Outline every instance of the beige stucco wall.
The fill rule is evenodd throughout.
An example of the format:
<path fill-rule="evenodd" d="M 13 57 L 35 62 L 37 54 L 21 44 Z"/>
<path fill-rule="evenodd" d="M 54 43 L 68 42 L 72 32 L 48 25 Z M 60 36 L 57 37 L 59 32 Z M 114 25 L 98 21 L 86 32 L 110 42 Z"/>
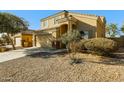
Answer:
<path fill-rule="evenodd" d="M 89 32 L 89 36 L 90 38 L 97 37 L 105 37 L 105 24 L 104 17 L 102 16 L 88 15 L 76 13 L 69 13 L 69 14 L 74 16 L 78 21 L 77 25 L 78 23 L 78 30 L 90 31 Z"/>
<path fill-rule="evenodd" d="M 35 46 L 37 47 L 41 47 L 40 42 L 40 40 L 43 40 L 39 38 L 39 36 L 34 37 L 36 38 L 36 42 L 35 40 L 36 44 Z"/>
<path fill-rule="evenodd" d="M 54 38 L 57 38 L 57 33 L 55 32 L 53 32 L 52 35 Z"/>
<path fill-rule="evenodd" d="M 50 36 L 48 36 L 44 35 L 46 36 L 41 35 L 43 36 L 37 35 L 36 38 L 36 46 L 39 47 L 43 47 L 47 48 L 48 47 L 52 47 L 52 44 L 50 40 Z"/>
<path fill-rule="evenodd" d="M 74 17 L 78 20 L 77 25 L 78 30 L 81 31 L 88 31 L 89 35 L 89 38 L 91 38 L 95 37 L 96 30 L 97 24 L 97 17 L 95 16 L 90 16 L 77 13 L 68 13 Z"/>
<path fill-rule="evenodd" d="M 96 33 L 96 37 L 105 37 L 105 25 L 104 21 L 102 21 L 100 17 L 97 19 L 97 26 Z"/>
<path fill-rule="evenodd" d="M 71 15 L 78 20 L 84 23 L 92 26 L 96 26 L 96 23 L 97 17 L 93 16 L 90 16 L 77 13 L 69 13 L 69 15 Z"/>

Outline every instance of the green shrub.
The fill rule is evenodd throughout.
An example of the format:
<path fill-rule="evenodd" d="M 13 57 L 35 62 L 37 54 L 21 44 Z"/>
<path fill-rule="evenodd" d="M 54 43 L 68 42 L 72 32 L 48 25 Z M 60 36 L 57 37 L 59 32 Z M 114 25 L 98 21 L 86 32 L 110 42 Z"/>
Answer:
<path fill-rule="evenodd" d="M 114 51 L 118 49 L 118 46 L 116 42 L 112 40 L 104 38 L 92 38 L 94 39 L 89 39 L 86 43 L 85 41 L 84 47 L 89 51 L 93 53 L 95 53 L 99 55 L 105 55 L 109 54 Z"/>
<path fill-rule="evenodd" d="M 62 35 L 60 39 L 61 42 L 66 45 L 71 42 L 76 41 L 81 39 L 81 35 L 79 31 L 75 30 L 73 31 L 69 31 L 69 32 Z"/>

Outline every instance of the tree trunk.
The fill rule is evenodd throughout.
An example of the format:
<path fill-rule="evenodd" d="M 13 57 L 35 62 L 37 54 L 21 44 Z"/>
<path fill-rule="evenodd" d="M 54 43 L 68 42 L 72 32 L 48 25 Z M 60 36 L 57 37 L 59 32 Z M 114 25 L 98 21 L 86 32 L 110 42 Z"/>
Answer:
<path fill-rule="evenodd" d="M 12 46 L 13 50 L 16 50 L 15 46 L 12 39 L 7 32 L 7 35 L 9 39 Z"/>

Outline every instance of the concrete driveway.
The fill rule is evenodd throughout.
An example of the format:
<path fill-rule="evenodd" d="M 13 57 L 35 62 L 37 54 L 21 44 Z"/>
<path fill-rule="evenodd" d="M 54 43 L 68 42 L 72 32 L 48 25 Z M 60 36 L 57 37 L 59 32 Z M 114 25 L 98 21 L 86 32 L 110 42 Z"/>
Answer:
<path fill-rule="evenodd" d="M 15 50 L 5 52 L 1 53 L 0 54 L 0 62 L 4 62 L 10 60 L 15 59 L 29 55 L 43 51 L 43 49 L 35 47 L 30 47 L 32 48 L 27 48 Z"/>
<path fill-rule="evenodd" d="M 1 53 L 0 54 L 0 62 L 3 62 L 8 61 L 14 59 L 20 58 L 25 56 L 30 55 L 41 52 L 47 52 L 52 53 L 56 53 L 64 51 L 66 51 L 66 49 L 58 49 L 60 50 L 52 49 L 45 49 L 38 47 L 29 47 L 31 48 L 26 48 L 15 50 L 5 52 Z"/>

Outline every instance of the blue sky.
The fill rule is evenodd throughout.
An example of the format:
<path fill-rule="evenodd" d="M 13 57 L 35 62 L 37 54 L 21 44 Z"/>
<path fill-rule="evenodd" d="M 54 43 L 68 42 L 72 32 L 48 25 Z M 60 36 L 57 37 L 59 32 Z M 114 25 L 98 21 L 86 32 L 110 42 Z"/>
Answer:
<path fill-rule="evenodd" d="M 55 13 L 60 12 L 60 10 L 3 10 L 5 11 L 0 10 L 0 12 L 8 12 L 16 15 L 20 17 L 22 17 L 27 21 L 28 21 L 30 25 L 29 27 L 30 29 L 34 29 L 35 30 L 40 29 L 40 19 L 41 19 L 54 14 Z M 107 23 L 114 23 L 118 24 L 119 28 L 124 22 L 124 11 L 122 10 L 71 10 L 69 11 L 75 12 L 87 14 L 92 14 L 104 16 L 106 17 Z"/>

